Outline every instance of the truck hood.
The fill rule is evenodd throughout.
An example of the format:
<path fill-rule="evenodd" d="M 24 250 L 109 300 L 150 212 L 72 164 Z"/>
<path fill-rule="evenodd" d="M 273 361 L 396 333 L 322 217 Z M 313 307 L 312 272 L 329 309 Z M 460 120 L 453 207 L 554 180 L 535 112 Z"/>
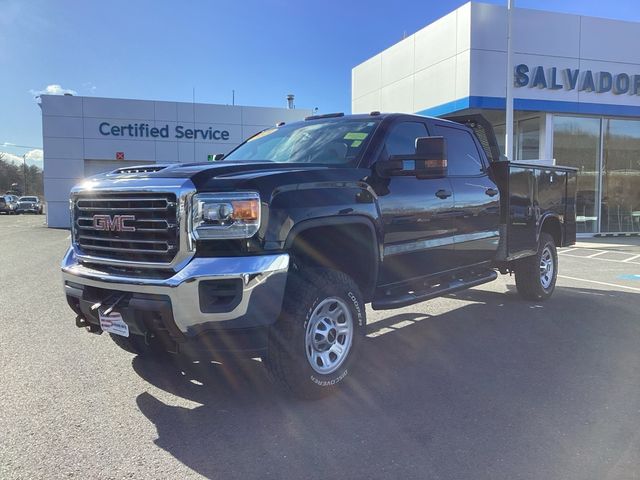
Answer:
<path fill-rule="evenodd" d="M 345 181 L 362 179 L 370 170 L 344 166 L 337 166 L 317 164 L 259 162 L 221 162 L 212 163 L 152 165 L 125 167 L 112 172 L 98 175 L 87 179 L 84 185 L 91 184 L 102 189 L 112 186 L 123 186 L 129 184 L 166 185 L 170 182 L 181 183 L 190 180 L 198 191 L 229 191 L 239 189 L 255 189 L 266 193 L 279 186 L 310 182 Z"/>
<path fill-rule="evenodd" d="M 234 179 L 243 180 L 296 171 L 306 171 L 322 169 L 327 169 L 327 165 L 297 164 L 289 164 L 269 162 L 227 162 L 222 161 L 214 163 L 176 164 L 169 165 L 165 168 L 154 173 L 153 175 L 158 177 L 173 178 L 188 178 L 192 180 L 198 189 L 203 187 L 213 179 L 225 180 L 226 181 Z"/>

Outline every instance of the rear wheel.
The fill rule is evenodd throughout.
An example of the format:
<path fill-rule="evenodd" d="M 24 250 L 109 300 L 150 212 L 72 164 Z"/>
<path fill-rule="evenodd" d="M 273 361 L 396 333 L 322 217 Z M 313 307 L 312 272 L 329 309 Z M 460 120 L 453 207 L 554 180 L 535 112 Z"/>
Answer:
<path fill-rule="evenodd" d="M 514 269 L 515 273 L 516 285 L 519 293 L 524 299 L 537 301 L 545 300 L 551 296 L 555 288 L 558 270 L 558 266 L 556 246 L 552 236 L 544 232 L 540 236 L 538 250 L 536 254 L 516 261 Z"/>
<path fill-rule="evenodd" d="M 272 378 L 287 391 L 303 398 L 318 398 L 332 393 L 349 375 L 357 349 L 365 328 L 365 312 L 360 292 L 354 281 L 344 273 L 326 269 L 313 269 L 302 274 L 292 273 L 288 283 L 281 318 L 270 328 L 268 353 L 264 361 Z"/>

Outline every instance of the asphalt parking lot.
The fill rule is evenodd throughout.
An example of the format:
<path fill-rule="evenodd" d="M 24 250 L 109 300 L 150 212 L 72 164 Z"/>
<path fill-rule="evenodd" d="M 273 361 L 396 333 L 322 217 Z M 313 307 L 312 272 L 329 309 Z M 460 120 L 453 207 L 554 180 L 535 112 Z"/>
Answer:
<path fill-rule="evenodd" d="M 231 364 L 170 362 L 159 365 L 136 358 L 117 348 L 106 336 L 91 335 L 75 327 L 73 315 L 62 296 L 58 264 L 69 241 L 69 232 L 44 228 L 44 216 L 0 216 L 0 478 L 288 478 L 510 479 L 640 479 L 640 243 L 637 238 L 594 239 L 560 253 L 560 275 L 553 299 L 541 304 L 521 302 L 510 277 L 467 291 L 396 311 L 369 312 L 370 332 L 350 387 L 333 397 L 310 403 L 283 397 L 269 384 L 260 362 L 249 360 Z"/>

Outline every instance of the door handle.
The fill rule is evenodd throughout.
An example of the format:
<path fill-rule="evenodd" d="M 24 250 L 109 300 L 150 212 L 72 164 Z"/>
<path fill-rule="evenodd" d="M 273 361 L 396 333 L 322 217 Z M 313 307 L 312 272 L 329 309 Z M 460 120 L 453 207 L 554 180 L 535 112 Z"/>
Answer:
<path fill-rule="evenodd" d="M 451 196 L 452 194 L 450 191 L 442 189 L 439 189 L 435 194 L 438 198 L 443 199 L 445 199 Z"/>
<path fill-rule="evenodd" d="M 490 196 L 491 197 L 495 196 L 499 193 L 498 190 L 497 190 L 493 188 L 487 188 L 489 189 L 485 190 L 486 195 Z"/>

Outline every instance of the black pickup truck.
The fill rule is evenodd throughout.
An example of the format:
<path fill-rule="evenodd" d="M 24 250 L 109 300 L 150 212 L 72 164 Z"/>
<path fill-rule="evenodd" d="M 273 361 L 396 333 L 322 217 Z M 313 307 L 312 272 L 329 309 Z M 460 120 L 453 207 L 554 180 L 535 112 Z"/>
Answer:
<path fill-rule="evenodd" d="M 216 356 L 229 353 L 261 358 L 274 379 L 291 392 L 304 397 L 317 397 L 333 390 L 349 376 L 366 327 L 365 304 L 376 310 L 402 307 L 494 280 L 498 273 L 514 273 L 518 291 L 526 300 L 543 301 L 553 294 L 558 268 L 556 247 L 574 244 L 576 171 L 569 168 L 502 162 L 491 127 L 479 116 L 458 117 L 454 121 L 413 115 L 372 113 L 367 115 L 323 115 L 261 131 L 215 163 L 131 166 L 88 179 L 71 192 L 72 244 L 62 262 L 64 289 L 68 303 L 77 316 L 76 325 L 94 333 L 107 332 L 120 347 L 140 355 L 163 356 L 173 353 Z"/>

